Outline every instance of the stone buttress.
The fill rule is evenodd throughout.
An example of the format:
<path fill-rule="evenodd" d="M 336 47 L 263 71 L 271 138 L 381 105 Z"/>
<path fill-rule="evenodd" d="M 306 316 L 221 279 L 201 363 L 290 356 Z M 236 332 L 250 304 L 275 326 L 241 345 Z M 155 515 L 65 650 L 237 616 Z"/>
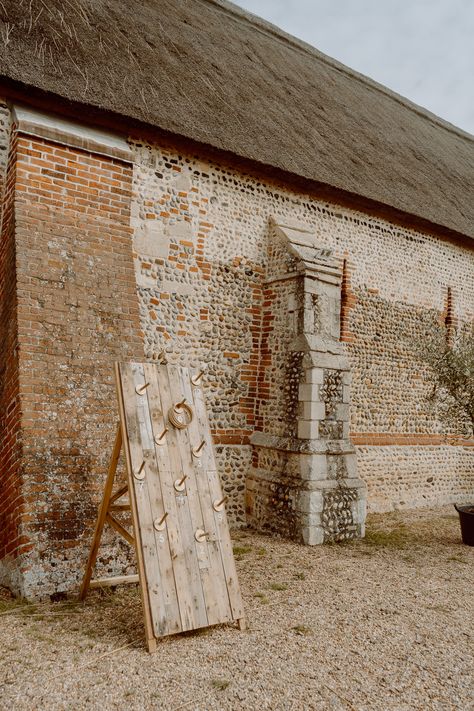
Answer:
<path fill-rule="evenodd" d="M 251 439 L 253 447 L 253 464 L 248 478 L 246 499 L 248 522 L 257 528 L 274 531 L 311 545 L 363 536 L 366 505 L 366 486 L 357 475 L 356 454 L 349 435 L 350 386 L 351 376 L 349 363 L 340 339 L 341 263 L 329 250 L 317 248 L 316 236 L 305 230 L 272 223 L 263 308 L 257 427 Z"/>

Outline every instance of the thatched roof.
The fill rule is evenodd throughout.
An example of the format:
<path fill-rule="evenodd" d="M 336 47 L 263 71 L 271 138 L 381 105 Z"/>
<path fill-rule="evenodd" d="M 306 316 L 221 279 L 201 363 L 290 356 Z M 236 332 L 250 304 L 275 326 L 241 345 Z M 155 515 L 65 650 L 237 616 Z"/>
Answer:
<path fill-rule="evenodd" d="M 0 5 L 0 73 L 5 78 L 61 96 L 66 99 L 118 114 L 305 178 L 381 203 L 456 231 L 474 237 L 474 138 L 334 61 L 269 24 L 222 0 L 1 0 Z"/>

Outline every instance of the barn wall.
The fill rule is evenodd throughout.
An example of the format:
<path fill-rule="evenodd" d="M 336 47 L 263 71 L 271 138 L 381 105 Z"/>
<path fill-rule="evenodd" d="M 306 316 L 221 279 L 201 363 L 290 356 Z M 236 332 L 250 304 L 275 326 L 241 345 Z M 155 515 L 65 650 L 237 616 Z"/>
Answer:
<path fill-rule="evenodd" d="M 284 366 L 289 324 L 296 318 L 295 293 L 272 303 L 272 290 L 266 286 L 272 241 L 271 217 L 280 225 L 298 225 L 313 235 L 315 247 L 328 250 L 341 261 L 341 336 L 352 371 L 351 438 L 356 447 L 359 475 L 367 484 L 369 509 L 380 510 L 469 499 L 474 491 L 474 447 L 443 435 L 444 427 L 425 406 L 426 384 L 414 352 L 419 331 L 429 332 L 445 313 L 448 286 L 457 323 L 474 318 L 474 251 L 468 247 L 325 202 L 195 156 L 131 139 L 129 160 L 21 133 L 11 141 L 8 189 L 4 198 L 1 259 L 3 298 L 0 331 L 7 357 L 1 376 L 1 414 L 4 419 L 1 470 L 3 531 L 0 580 L 28 597 L 42 597 L 78 586 L 113 440 L 116 406 L 111 367 L 114 360 L 155 359 L 164 350 L 169 361 L 207 369 L 204 384 L 223 485 L 229 496 L 228 512 L 233 526 L 246 524 L 246 481 L 255 462 L 254 431 L 284 433 L 293 426 L 292 385 Z M 131 569 L 128 547 L 108 532 L 99 563 L 100 572 L 118 574 Z M 287 491 L 276 483 L 264 506 L 287 506 Z M 269 469 L 289 466 L 276 451 L 268 456 Z M 4 121 L 0 142 L 8 143 L 8 121 Z"/>
<path fill-rule="evenodd" d="M 314 233 L 316 246 L 329 249 L 344 261 L 341 327 L 352 370 L 351 439 L 357 446 L 360 476 L 367 482 L 369 510 L 389 510 L 393 507 L 443 503 L 472 496 L 474 485 L 474 447 L 445 437 L 446 427 L 426 405 L 427 386 L 415 353 L 421 333 L 430 333 L 445 313 L 448 286 L 451 290 L 457 322 L 474 318 L 474 251 L 465 246 L 325 202 L 240 173 L 231 167 L 144 143 L 131 143 L 136 158 L 132 216 L 141 323 L 145 338 L 145 351 L 150 357 L 166 348 L 170 360 L 208 368 L 207 389 L 212 424 L 225 487 L 230 496 L 234 522 L 245 522 L 244 480 L 251 457 L 250 437 L 254 429 L 265 429 L 273 419 L 273 430 L 289 426 L 284 417 L 289 391 L 277 354 L 265 345 L 287 338 L 285 327 L 294 314 L 288 304 L 274 315 L 264 291 L 271 217 L 280 224 L 296 224 Z"/>

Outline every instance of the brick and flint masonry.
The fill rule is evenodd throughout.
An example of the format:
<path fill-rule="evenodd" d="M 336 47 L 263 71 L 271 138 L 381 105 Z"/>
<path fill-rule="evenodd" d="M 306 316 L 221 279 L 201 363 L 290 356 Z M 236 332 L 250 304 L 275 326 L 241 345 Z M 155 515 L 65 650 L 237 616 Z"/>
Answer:
<path fill-rule="evenodd" d="M 1 374 L 0 582 L 29 598 L 77 589 L 89 546 L 117 420 L 113 373 L 114 360 L 153 360 L 165 349 L 168 361 L 206 370 L 205 391 L 222 483 L 229 500 L 228 513 L 232 526 L 253 525 L 316 542 L 361 534 L 365 495 L 369 511 L 440 504 L 467 497 L 474 484 L 474 448 L 446 432 L 426 403 L 427 383 L 415 353 L 418 334 L 435 327 L 448 309 L 457 326 L 474 319 L 474 253 L 470 247 L 292 191 L 209 158 L 130 139 L 130 162 L 13 131 L 6 106 L 0 114 L 1 161 L 3 180 L 0 336 L 4 353 Z M 294 253 L 275 226 L 300 229 L 313 240 L 313 251 L 338 263 L 333 292 L 313 274 L 292 278 Z M 120 574 L 134 571 L 127 545 L 109 531 L 100 555 L 98 574 Z M 271 279 L 278 249 L 290 275 L 279 283 Z M 319 442 L 309 468 L 297 440 Z M 295 346 L 300 337 L 313 344 L 306 351 Z M 317 353 L 325 353 L 325 367 L 318 368 Z M 307 471 L 311 486 L 300 485 Z"/>

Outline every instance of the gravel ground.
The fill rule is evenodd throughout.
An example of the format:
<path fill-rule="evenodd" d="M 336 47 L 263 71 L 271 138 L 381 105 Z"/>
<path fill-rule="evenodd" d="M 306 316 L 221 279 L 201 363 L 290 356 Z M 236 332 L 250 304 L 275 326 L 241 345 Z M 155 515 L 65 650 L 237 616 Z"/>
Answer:
<path fill-rule="evenodd" d="M 305 709 L 375 711 L 474 709 L 474 549 L 461 544 L 457 516 L 451 507 L 369 516 L 367 539 L 362 542 L 311 548 L 244 531 L 235 533 L 235 550 L 249 626 L 245 633 L 227 625 L 163 640 L 152 657 L 145 652 L 139 594 L 136 587 L 92 592 L 85 603 L 65 602 L 27 605 L 0 594 L 0 709 L 38 711 L 101 709 L 199 711 L 232 709 L 286 711 Z"/>

